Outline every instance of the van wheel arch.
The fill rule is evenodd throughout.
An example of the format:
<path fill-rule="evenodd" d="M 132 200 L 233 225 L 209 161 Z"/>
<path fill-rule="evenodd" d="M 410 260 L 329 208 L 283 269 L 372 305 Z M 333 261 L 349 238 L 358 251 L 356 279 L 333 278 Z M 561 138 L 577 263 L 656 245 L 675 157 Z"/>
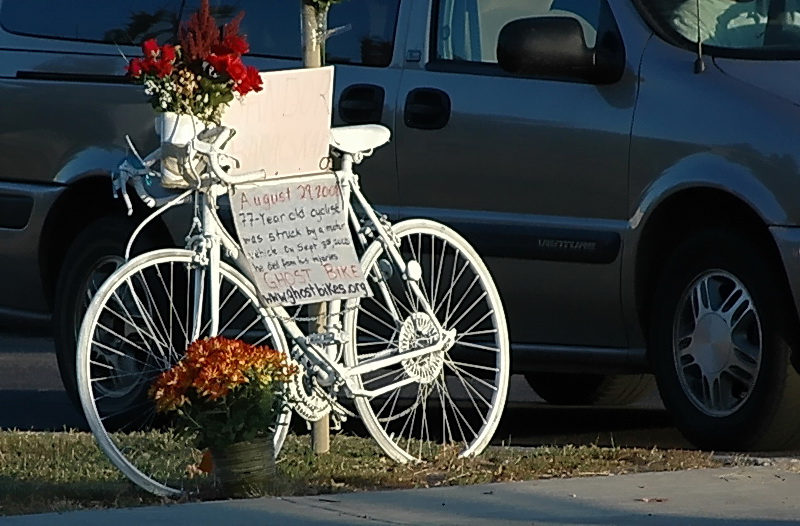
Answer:
<path fill-rule="evenodd" d="M 43 283 L 52 312 L 52 325 L 56 349 L 56 355 L 63 384 L 72 402 L 80 409 L 76 386 L 74 357 L 76 332 L 79 328 L 76 310 L 84 293 L 74 279 L 86 284 L 87 267 L 99 263 L 107 268 L 117 257 L 119 262 L 130 234 L 145 216 L 147 208 L 140 202 L 135 201 L 133 217 L 128 217 L 122 201 L 113 199 L 109 175 L 104 175 L 83 180 L 66 190 L 52 208 L 42 233 L 40 244 L 40 253 Z M 168 245 L 170 238 L 164 225 L 158 219 L 144 229 L 137 242 L 136 250 L 140 251 Z"/>
<path fill-rule="evenodd" d="M 634 289 L 636 308 L 643 337 L 648 340 L 656 295 L 656 288 L 668 260 L 685 240 L 698 231 L 715 228 L 728 231 L 741 233 L 754 240 L 765 254 L 776 266 L 781 264 L 779 252 L 765 222 L 760 215 L 747 204 L 731 194 L 718 189 L 706 188 L 694 188 L 675 193 L 663 202 L 648 216 L 638 240 L 635 260 Z M 788 291 L 788 280 L 784 273 L 783 278 Z"/>

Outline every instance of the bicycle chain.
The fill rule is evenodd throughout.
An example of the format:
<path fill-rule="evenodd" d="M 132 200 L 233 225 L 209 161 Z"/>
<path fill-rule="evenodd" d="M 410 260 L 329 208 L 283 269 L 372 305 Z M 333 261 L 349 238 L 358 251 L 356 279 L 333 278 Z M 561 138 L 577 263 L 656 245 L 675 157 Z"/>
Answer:
<path fill-rule="evenodd" d="M 315 316 L 300 316 L 297 314 L 290 316 L 281 316 L 271 310 L 268 315 L 271 318 L 285 322 L 305 322 L 318 321 L 323 318 L 326 322 L 334 318 L 334 315 L 327 314 L 323 316 L 319 315 Z M 355 311 L 359 308 L 359 304 L 357 301 L 353 306 L 344 308 L 340 310 L 337 316 L 343 315 L 351 311 Z"/>

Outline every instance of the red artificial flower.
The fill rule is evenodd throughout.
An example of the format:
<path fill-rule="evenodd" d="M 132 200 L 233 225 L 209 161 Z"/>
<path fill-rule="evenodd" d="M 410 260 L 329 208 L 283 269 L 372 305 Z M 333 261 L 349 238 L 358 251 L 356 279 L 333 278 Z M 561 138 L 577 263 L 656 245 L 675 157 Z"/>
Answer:
<path fill-rule="evenodd" d="M 247 78 L 247 70 L 241 59 L 238 57 L 232 57 L 231 55 L 227 55 L 232 58 L 228 62 L 227 69 L 227 73 L 231 78 L 234 82 L 234 84 L 238 84 Z"/>
<path fill-rule="evenodd" d="M 192 17 L 187 25 L 180 28 L 179 37 L 180 45 L 175 46 L 167 44 L 160 46 L 153 37 L 141 43 L 142 56 L 130 60 L 125 68 L 130 78 L 139 83 L 145 83 L 149 80 L 162 79 L 154 85 L 150 85 L 146 90 L 150 96 L 150 102 L 157 111 L 174 110 L 173 106 L 185 109 L 205 119 L 218 123 L 225 105 L 229 102 L 232 92 L 243 95 L 252 91 L 262 91 L 262 80 L 256 68 L 247 66 L 242 61 L 242 55 L 249 52 L 249 46 L 244 35 L 239 34 L 239 25 L 244 13 L 239 13 L 220 31 L 211 11 L 209 0 L 202 0 L 200 8 Z M 209 83 L 186 84 L 175 73 L 194 75 L 201 72 Z M 164 93 L 171 96 L 169 107 L 163 105 Z M 210 97 L 206 95 L 219 93 L 222 97 Z"/>
<path fill-rule="evenodd" d="M 138 58 L 132 58 L 126 68 L 127 72 L 134 77 L 139 77 L 143 72 L 142 59 Z"/>
<path fill-rule="evenodd" d="M 160 52 L 162 60 L 165 60 L 174 63 L 177 57 L 175 47 L 166 43 L 161 49 Z"/>
<path fill-rule="evenodd" d="M 233 89 L 240 95 L 244 95 L 253 90 L 250 84 L 248 79 L 246 79 L 234 85 Z"/>
<path fill-rule="evenodd" d="M 211 47 L 211 54 L 220 56 L 231 55 L 235 55 L 232 49 L 223 44 L 216 44 Z"/>
<path fill-rule="evenodd" d="M 253 66 L 247 66 L 247 79 L 251 86 L 252 90 L 257 92 L 262 90 L 263 86 L 262 79 L 259 72 L 257 68 Z"/>
<path fill-rule="evenodd" d="M 147 40 L 142 43 L 142 49 L 145 55 L 149 57 L 156 57 L 159 51 L 159 47 L 155 39 L 152 38 Z"/>
<path fill-rule="evenodd" d="M 213 70 L 219 74 L 227 74 L 230 62 L 232 58 L 230 54 L 217 55 L 212 53 L 205 58 L 206 62 L 210 65 Z"/>
<path fill-rule="evenodd" d="M 179 41 L 184 59 L 191 62 L 204 60 L 211 52 L 212 46 L 221 40 L 217 23 L 212 15 L 209 0 L 202 0 L 198 10 L 191 16 L 187 24 L 180 27 L 179 34 Z"/>
<path fill-rule="evenodd" d="M 236 34 L 226 34 L 223 41 L 223 45 L 230 49 L 234 53 L 241 55 L 246 54 L 249 50 L 248 44 L 244 38 Z"/>
<path fill-rule="evenodd" d="M 174 63 L 176 59 L 176 52 L 174 46 L 168 45 L 164 45 L 160 52 L 160 57 L 153 65 L 153 69 L 155 73 L 160 79 L 172 74 Z"/>
<path fill-rule="evenodd" d="M 234 88 L 239 94 L 244 95 L 252 91 L 257 92 L 263 90 L 262 80 L 256 67 L 250 66 L 246 66 L 246 74 L 242 81 L 234 86 Z"/>
<path fill-rule="evenodd" d="M 172 74 L 173 70 L 173 63 L 169 61 L 160 60 L 154 64 L 154 72 L 159 78 L 163 78 Z"/>

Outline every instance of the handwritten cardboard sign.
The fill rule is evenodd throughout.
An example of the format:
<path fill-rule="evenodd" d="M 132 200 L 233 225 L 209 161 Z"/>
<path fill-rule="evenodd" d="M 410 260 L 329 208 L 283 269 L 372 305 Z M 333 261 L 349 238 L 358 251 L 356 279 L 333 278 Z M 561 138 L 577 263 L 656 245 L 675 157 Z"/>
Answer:
<path fill-rule="evenodd" d="M 260 74 L 263 82 L 262 91 L 249 94 L 241 100 L 234 100 L 224 113 L 223 125 L 236 129 L 237 133 L 225 151 L 240 160 L 241 166 L 233 174 L 264 169 L 270 178 L 319 173 L 328 170 L 328 164 L 333 88 L 333 66 L 318 68 L 311 68 L 266 72 Z"/>
<path fill-rule="evenodd" d="M 346 210 L 335 174 L 327 174 L 269 181 L 264 183 L 237 186 L 230 196 L 237 232 L 254 277 L 256 286 L 267 304 L 289 305 L 311 303 L 368 295 L 369 291 L 357 257 L 348 225 Z"/>

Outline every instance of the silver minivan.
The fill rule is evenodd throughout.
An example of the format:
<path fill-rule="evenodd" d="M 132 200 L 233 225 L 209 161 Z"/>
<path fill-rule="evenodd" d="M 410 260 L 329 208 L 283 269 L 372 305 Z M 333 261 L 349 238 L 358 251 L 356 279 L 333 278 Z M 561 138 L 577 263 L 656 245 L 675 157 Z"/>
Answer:
<path fill-rule="evenodd" d="M 331 8 L 328 60 L 337 65 L 335 124 L 381 122 L 393 131 L 393 141 L 363 165 L 365 191 L 390 217 L 428 216 L 450 224 L 467 236 L 489 263 L 506 305 L 512 339 L 513 366 L 547 402 L 559 404 L 625 404 L 648 392 L 655 378 L 662 400 L 678 428 L 697 446 L 719 450 L 785 449 L 800 446 L 800 322 L 800 107 L 800 14 L 795 0 L 348 0 Z M 111 196 L 107 173 L 123 155 L 126 133 L 145 146 L 154 142 L 151 116 L 139 88 L 125 84 L 120 53 L 134 54 L 143 37 L 172 38 L 182 17 L 196 8 L 197 1 L 131 0 L 124 2 L 0 0 L 0 316 L 9 324 L 53 321 L 64 383 L 74 393 L 73 339 L 88 290 L 118 264 L 124 238 L 142 216 L 141 207 L 128 219 Z M 213 0 L 219 18 L 243 8 L 253 64 L 265 70 L 300 66 L 299 9 L 287 0 Z M 180 212 L 149 229 L 139 248 L 181 242 Z"/>

